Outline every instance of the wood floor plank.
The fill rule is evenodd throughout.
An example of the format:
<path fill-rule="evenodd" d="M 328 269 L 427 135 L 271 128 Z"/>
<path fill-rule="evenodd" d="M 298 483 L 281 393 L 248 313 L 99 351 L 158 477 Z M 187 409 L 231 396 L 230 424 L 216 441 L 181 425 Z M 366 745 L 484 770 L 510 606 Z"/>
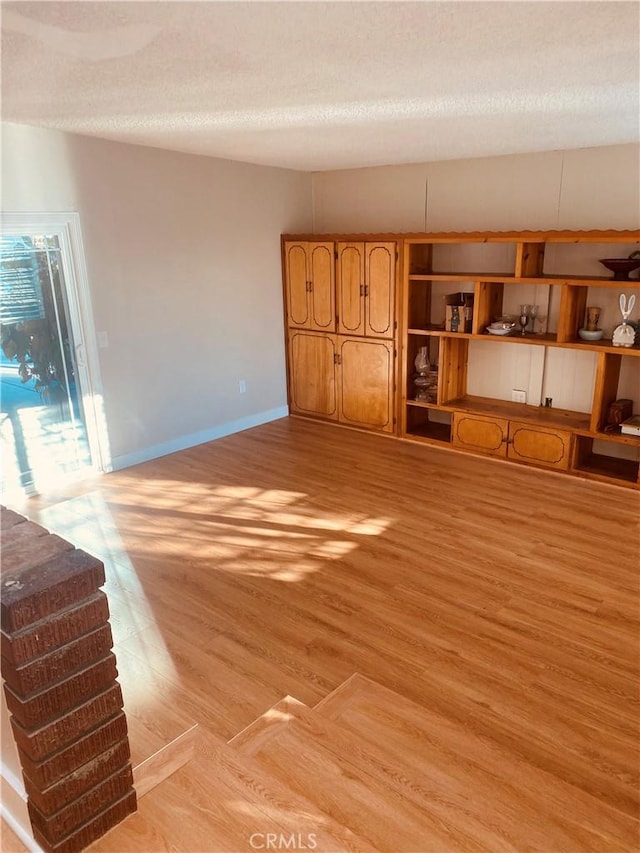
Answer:
<path fill-rule="evenodd" d="M 528 848 L 546 853 L 541 838 L 572 838 L 571 852 L 617 850 L 636 853 L 640 845 L 629 843 L 628 822 L 638 817 L 638 783 L 631 746 L 637 737 L 639 657 L 638 548 L 629 547 L 620 561 L 619 544 L 640 542 L 640 493 L 614 487 L 303 421 L 285 419 L 42 496 L 20 507 L 32 518 L 105 560 L 121 682 L 140 761 L 198 722 L 204 734 L 227 740 L 286 693 L 312 705 L 357 671 L 408 698 L 457 731 L 464 728 L 472 756 L 496 749 L 513 772 L 508 787 L 497 760 L 492 774 L 508 815 L 518 813 L 517 775 L 545 774 L 554 784 L 527 788 L 527 808 L 540 814 Z M 227 853 L 232 841 L 214 814 L 208 836 L 205 779 L 190 782 L 188 766 L 144 797 L 150 815 L 120 848 L 116 829 L 104 850 L 175 850 Z M 198 847 L 184 847 L 177 821 L 165 820 L 153 804 L 168 783 L 186 821 L 192 793 L 201 804 L 191 841 L 199 837 Z M 570 810 L 556 792 L 567 785 L 594 804 L 589 835 L 577 835 Z M 448 756 L 471 798 L 486 798 L 486 787 L 458 750 Z M 430 759 L 427 744 L 416 757 Z"/>
<path fill-rule="evenodd" d="M 632 817 L 622 820 L 615 810 L 540 769 L 520 761 L 517 755 L 476 734 L 471 727 L 454 724 L 442 717 L 357 674 L 315 707 L 316 712 L 343 726 L 376 749 L 383 745 L 403 764 L 410 768 L 404 772 L 410 777 L 416 772 L 438 774 L 439 790 L 453 801 L 463 792 L 471 790 L 483 791 L 482 797 L 463 804 L 487 828 L 492 827 L 499 835 L 510 840 L 517 851 L 533 845 L 537 849 L 597 849 L 605 825 L 614 833 L 615 842 L 632 849 L 638 833 L 638 822 Z M 548 809 L 544 824 L 540 826 L 538 792 L 545 788 Z"/>

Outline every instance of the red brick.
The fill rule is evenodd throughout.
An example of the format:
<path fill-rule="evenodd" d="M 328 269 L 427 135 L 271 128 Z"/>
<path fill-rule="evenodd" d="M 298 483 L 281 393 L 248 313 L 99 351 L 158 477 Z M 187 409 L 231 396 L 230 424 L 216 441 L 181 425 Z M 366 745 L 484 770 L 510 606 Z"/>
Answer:
<path fill-rule="evenodd" d="M 126 795 L 110 805 L 63 839 L 53 844 L 46 839 L 36 826 L 33 827 L 35 840 L 48 853 L 79 853 L 119 823 L 126 817 L 136 811 L 136 797 L 135 792 L 132 788 Z"/>
<path fill-rule="evenodd" d="M 77 549 L 64 551 L 35 565 L 26 567 L 3 573 L 2 582 L 2 598 L 0 605 L 1 628 L 10 634 L 92 595 L 105 581 L 103 563 L 83 551 Z M 45 537 L 34 540 L 34 544 L 44 548 L 44 544 L 58 537 Z"/>
<path fill-rule="evenodd" d="M 62 647 L 55 649 L 49 653 L 18 667 L 2 658 L 2 676 L 16 693 L 23 697 L 52 685 L 85 667 L 92 661 L 100 660 L 112 647 L 113 641 L 109 624 L 105 624 L 95 630 Z"/>
<path fill-rule="evenodd" d="M 87 698 L 98 693 L 116 680 L 117 672 L 115 656 L 110 651 L 105 657 L 66 679 L 42 691 L 36 693 L 24 699 L 19 696 L 5 683 L 4 689 L 8 708 L 18 722 L 27 728 L 39 726 L 77 706 Z"/>
<path fill-rule="evenodd" d="M 131 764 L 127 763 L 110 776 L 102 780 L 75 800 L 50 816 L 44 816 L 32 801 L 28 800 L 28 809 L 32 821 L 32 825 L 37 826 L 44 837 L 53 844 L 65 837 L 86 822 L 89 817 L 95 814 L 127 793 L 132 787 L 133 780 Z"/>
<path fill-rule="evenodd" d="M 70 745 L 75 741 L 115 715 L 123 706 L 122 692 L 117 681 L 103 692 L 91 698 L 79 706 L 72 709 L 62 716 L 35 730 L 26 729 L 12 716 L 11 723 L 16 742 L 21 750 L 33 761 L 40 761 L 51 754 Z"/>
<path fill-rule="evenodd" d="M 128 739 L 126 738 L 85 763 L 47 788 L 43 789 L 28 777 L 26 770 L 23 774 L 26 791 L 30 799 L 44 816 L 48 816 L 58 811 L 113 774 L 130 761 L 130 751 Z"/>
<path fill-rule="evenodd" d="M 18 548 L 24 548 L 27 543 L 26 539 L 34 539 L 49 535 L 49 531 L 45 528 L 33 522 L 26 521 L 23 523 L 14 525 L 2 533 L 2 544 L 3 562 L 11 549 Z"/>
<path fill-rule="evenodd" d="M 53 533 L 46 536 L 34 536 L 23 541 L 19 549 L 9 549 L 7 554 L 3 554 L 2 569 L 3 593 L 5 592 L 5 581 L 11 579 L 11 583 L 6 589 L 14 588 L 16 582 L 15 578 L 19 579 L 22 574 L 50 561 L 63 552 L 75 549 L 73 544 Z M 25 525 L 18 525 L 22 527 L 29 523 L 25 521 Z"/>
<path fill-rule="evenodd" d="M 93 758 L 118 744 L 122 739 L 126 739 L 128 730 L 125 714 L 122 711 L 79 739 L 41 761 L 34 761 L 19 748 L 18 750 L 24 774 L 43 791 Z"/>
<path fill-rule="evenodd" d="M 109 615 L 108 601 L 106 595 L 100 590 L 89 597 L 57 613 L 35 623 L 18 632 L 8 634 L 4 632 L 0 634 L 2 657 L 14 665 L 20 665 L 47 652 L 75 639 L 108 621 Z"/>
<path fill-rule="evenodd" d="M 0 528 L 4 534 L 4 532 L 17 524 L 25 523 L 27 519 L 14 511 L 9 509 L 4 506 L 0 506 Z"/>

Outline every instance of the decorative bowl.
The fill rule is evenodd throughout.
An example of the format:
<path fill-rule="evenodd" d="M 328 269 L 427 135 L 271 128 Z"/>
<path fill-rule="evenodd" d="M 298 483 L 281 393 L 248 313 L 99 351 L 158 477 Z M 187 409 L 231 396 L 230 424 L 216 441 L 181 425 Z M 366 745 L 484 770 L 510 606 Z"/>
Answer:
<path fill-rule="evenodd" d="M 507 328 L 494 328 L 493 326 L 489 326 L 485 328 L 489 334 L 501 336 L 506 336 L 511 334 L 513 330 L 513 326 L 507 326 Z"/>
<path fill-rule="evenodd" d="M 604 333 L 602 329 L 592 331 L 585 329 L 579 329 L 578 334 L 581 339 L 589 341 L 597 341 L 603 338 Z"/>
<path fill-rule="evenodd" d="M 614 273 L 613 280 L 628 281 L 630 272 L 640 268 L 640 259 L 634 259 L 628 258 L 620 259 L 610 258 L 608 259 L 600 259 L 599 262 L 609 270 Z"/>

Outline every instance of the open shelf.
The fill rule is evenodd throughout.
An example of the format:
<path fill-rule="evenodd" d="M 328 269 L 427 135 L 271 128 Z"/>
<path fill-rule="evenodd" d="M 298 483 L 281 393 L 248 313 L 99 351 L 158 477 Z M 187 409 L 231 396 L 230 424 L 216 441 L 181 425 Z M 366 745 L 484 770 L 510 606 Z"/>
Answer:
<path fill-rule="evenodd" d="M 640 449 L 640 436 L 634 436 L 617 432 L 612 432 L 608 433 L 600 431 L 580 431 L 576 430 L 577 433 L 584 436 L 604 441 L 628 445 L 632 447 L 636 447 Z"/>
<path fill-rule="evenodd" d="M 463 338 L 501 343 L 510 343 L 567 348 L 595 352 L 604 352 L 616 354 L 623 356 L 640 357 L 640 345 L 629 348 L 614 347 L 610 339 L 604 339 L 594 342 L 588 342 L 578 338 L 566 341 L 559 341 L 554 333 L 537 334 L 526 333 L 524 337 L 517 330 L 509 335 L 492 335 L 485 331 L 478 334 L 450 332 L 435 324 L 429 324 L 424 328 L 409 328 L 406 333 L 410 336 L 425 336 Z"/>
<path fill-rule="evenodd" d="M 632 459 L 608 455 L 602 453 L 594 452 L 593 445 L 594 438 L 579 435 L 575 437 L 577 442 L 574 466 L 574 470 L 583 474 L 610 481 L 621 481 L 634 484 L 639 483 L 640 462 Z"/>
<path fill-rule="evenodd" d="M 424 401 L 420 401 L 411 399 L 407 399 L 405 403 L 409 406 L 413 406 L 418 408 L 437 409 L 442 409 L 439 405 L 435 403 L 429 403 Z"/>
<path fill-rule="evenodd" d="M 418 438 L 427 439 L 431 442 L 450 443 L 451 429 L 450 425 L 440 423 L 430 422 L 415 427 L 406 433 L 406 438 Z"/>
<path fill-rule="evenodd" d="M 434 411 L 439 408 L 431 404 L 412 401 L 407 401 L 405 438 L 421 440 L 445 444 L 449 444 L 451 440 L 451 414 L 443 411 Z"/>

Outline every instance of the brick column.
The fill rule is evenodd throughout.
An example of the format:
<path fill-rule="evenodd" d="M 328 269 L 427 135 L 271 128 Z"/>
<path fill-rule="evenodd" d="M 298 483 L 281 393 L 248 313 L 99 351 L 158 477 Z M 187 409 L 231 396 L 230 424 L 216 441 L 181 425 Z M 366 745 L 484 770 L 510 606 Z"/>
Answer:
<path fill-rule="evenodd" d="M 1 666 L 5 694 L 22 768 L 34 837 L 45 850 L 66 853 L 80 851 L 136 809 L 126 721 L 113 651 L 107 598 L 100 589 L 105 580 L 103 563 L 13 511 L 0 508 L 3 545 L 0 612 L 1 622 Z"/>

